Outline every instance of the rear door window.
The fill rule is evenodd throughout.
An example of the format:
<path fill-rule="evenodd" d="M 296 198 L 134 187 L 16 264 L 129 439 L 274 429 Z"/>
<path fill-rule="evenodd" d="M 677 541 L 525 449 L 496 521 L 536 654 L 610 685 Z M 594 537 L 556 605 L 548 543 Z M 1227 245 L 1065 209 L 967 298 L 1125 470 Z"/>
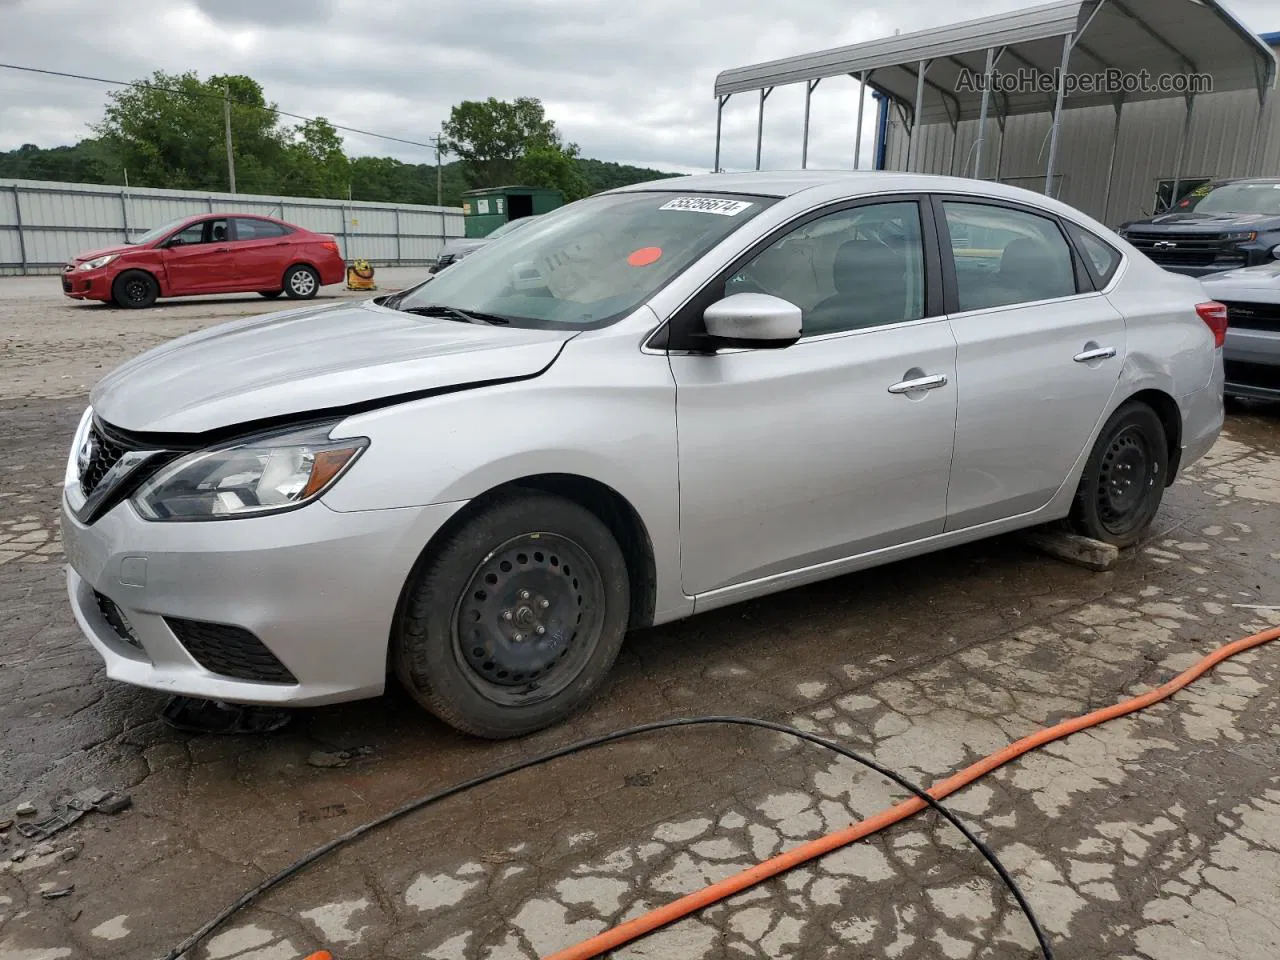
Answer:
<path fill-rule="evenodd" d="M 968 311 L 1057 299 L 1079 293 L 1071 248 L 1055 220 L 1022 210 L 978 202 L 945 200 L 942 205 L 951 239 L 951 254 L 955 269 L 959 311 Z"/>
<path fill-rule="evenodd" d="M 270 221 L 251 218 L 232 218 L 235 226 L 235 239 L 240 241 L 276 238 L 284 236 L 289 232 L 283 226 Z"/>

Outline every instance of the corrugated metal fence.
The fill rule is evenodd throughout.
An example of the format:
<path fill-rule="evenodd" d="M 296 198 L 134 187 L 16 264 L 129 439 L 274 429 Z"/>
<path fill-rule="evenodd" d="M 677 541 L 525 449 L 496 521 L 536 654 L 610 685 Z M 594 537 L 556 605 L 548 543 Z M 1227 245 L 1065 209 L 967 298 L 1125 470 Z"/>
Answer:
<path fill-rule="evenodd" d="M 446 239 L 463 235 L 461 208 L 153 189 L 56 182 L 0 179 L 0 275 L 55 273 L 76 253 L 136 239 L 149 229 L 180 218 L 203 213 L 255 213 L 273 216 L 300 226 L 337 237 L 345 259 L 366 258 L 376 265 L 419 265 L 434 261 Z"/>

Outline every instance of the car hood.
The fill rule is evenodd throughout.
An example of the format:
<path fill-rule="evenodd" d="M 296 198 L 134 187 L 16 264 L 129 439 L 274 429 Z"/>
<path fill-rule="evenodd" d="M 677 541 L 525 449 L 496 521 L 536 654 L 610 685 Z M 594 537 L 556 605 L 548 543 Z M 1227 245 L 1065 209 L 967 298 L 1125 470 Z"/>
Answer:
<path fill-rule="evenodd" d="M 81 262 L 108 255 L 116 255 L 134 251 L 140 249 L 135 245 L 119 245 L 81 252 L 74 257 L 72 262 Z"/>
<path fill-rule="evenodd" d="M 1227 271 L 1209 275 L 1200 279 L 1211 296 L 1221 299 L 1232 299 L 1247 291 L 1256 299 L 1263 294 L 1263 302 L 1280 303 L 1280 262 Z"/>
<path fill-rule="evenodd" d="M 1189 211 L 1169 213 L 1131 222 L 1124 229 L 1139 229 L 1145 231 L 1161 232 L 1165 230 L 1184 232 L 1221 232 L 1227 230 L 1255 230 L 1262 231 L 1280 229 L 1280 216 L 1269 214 L 1223 213 L 1200 213 Z"/>
<path fill-rule="evenodd" d="M 122 430 L 149 433 L 203 433 L 260 420 L 358 406 L 437 390 L 535 376 L 549 367 L 573 332 L 498 327 L 416 316 L 366 302 L 310 307 L 234 321 L 181 337 L 138 356 L 110 373 L 91 391 L 90 402 L 99 418 Z"/>

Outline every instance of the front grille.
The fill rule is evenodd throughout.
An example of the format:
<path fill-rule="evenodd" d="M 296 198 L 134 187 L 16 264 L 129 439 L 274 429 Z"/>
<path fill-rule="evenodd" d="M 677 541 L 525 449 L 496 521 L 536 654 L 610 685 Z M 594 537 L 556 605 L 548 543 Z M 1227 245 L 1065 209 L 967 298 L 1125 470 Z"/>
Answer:
<path fill-rule="evenodd" d="M 1227 382 L 1237 385 L 1280 391 L 1280 365 L 1273 365 L 1224 360 L 1224 371 Z"/>
<path fill-rule="evenodd" d="M 1280 304 L 1245 302 L 1232 302 L 1224 301 L 1228 309 L 1229 326 L 1242 329 L 1280 332 Z"/>
<path fill-rule="evenodd" d="M 108 437 L 96 422 L 91 424 L 84 448 L 78 452 L 79 479 L 84 496 L 89 497 L 102 481 L 105 476 L 128 451 L 126 447 Z"/>
<path fill-rule="evenodd" d="M 1211 266 L 1218 264 L 1228 267 L 1233 264 L 1219 259 L 1222 254 L 1234 254 L 1233 248 L 1226 246 L 1222 236 L 1211 234 L 1182 235 L 1157 233 L 1145 234 L 1132 232 L 1125 235 L 1128 241 L 1157 264 L 1173 266 Z M 1156 247 L 1166 243 L 1175 244 L 1172 248 Z M 1243 258 L 1236 253 L 1234 259 L 1243 264 Z"/>
<path fill-rule="evenodd" d="M 261 683 L 296 684 L 297 680 L 287 667 L 276 658 L 256 636 L 241 627 L 167 617 L 166 622 L 178 640 L 201 666 L 213 673 L 230 678 Z"/>
<path fill-rule="evenodd" d="M 104 619 L 121 640 L 141 651 L 143 648 L 130 622 L 114 601 L 95 590 L 94 595 L 100 612 Z"/>

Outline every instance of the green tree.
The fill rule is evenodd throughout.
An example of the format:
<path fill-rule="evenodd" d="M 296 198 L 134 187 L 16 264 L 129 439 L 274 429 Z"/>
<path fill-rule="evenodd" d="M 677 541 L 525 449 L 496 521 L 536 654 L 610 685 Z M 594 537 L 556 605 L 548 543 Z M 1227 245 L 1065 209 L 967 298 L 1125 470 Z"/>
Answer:
<path fill-rule="evenodd" d="M 14 150 L 0 153 L 0 177 L 81 183 L 118 184 L 123 183 L 123 168 L 109 145 L 100 139 L 86 139 L 75 145 L 43 149 L 34 144 L 25 144 Z"/>
<path fill-rule="evenodd" d="M 320 197 L 342 197 L 346 195 L 350 182 L 350 163 L 344 151 L 342 140 L 335 128 L 325 118 L 315 118 L 295 127 L 291 132 L 292 139 L 287 146 L 281 186 L 281 192 L 293 195 Z"/>
<path fill-rule="evenodd" d="M 567 203 L 587 196 L 591 191 L 578 166 L 575 146 L 566 150 L 553 145 L 531 147 L 516 163 L 516 179 L 523 185 L 546 187 L 559 190 Z"/>
<path fill-rule="evenodd" d="M 195 73 L 171 74 L 157 72 L 141 84 L 109 95 L 104 118 L 94 129 L 97 135 L 74 145 L 46 149 L 30 143 L 0 154 L 0 176 L 51 181 L 123 184 L 126 170 L 130 185 L 224 191 L 228 186 L 224 133 L 224 89 L 229 91 L 238 188 L 239 192 L 344 198 L 350 188 L 353 199 L 430 205 L 437 202 L 437 171 L 434 164 L 407 164 L 390 157 L 346 157 L 338 131 L 323 117 L 294 126 L 285 126 L 257 83 L 247 76 L 214 76 L 202 82 Z M 581 157 L 576 145 L 565 143 L 537 99 L 524 97 L 507 103 L 493 99 L 457 104 L 446 126 L 446 144 L 459 158 L 440 169 L 442 203 L 458 207 L 467 188 L 516 182 L 559 189 L 568 200 L 623 185 L 675 175 Z"/>
<path fill-rule="evenodd" d="M 654 169 L 619 164 L 614 162 L 585 158 L 577 158 L 577 164 L 580 172 L 588 184 L 589 191 L 593 193 L 648 181 L 683 176 Z"/>
<path fill-rule="evenodd" d="M 224 90 L 230 95 L 232 137 L 236 160 L 237 188 L 248 193 L 272 193 L 279 184 L 283 156 L 288 138 L 271 106 L 266 103 L 261 86 L 249 76 L 213 76 L 202 82 L 194 72 L 173 75 L 157 70 L 145 84 L 109 93 L 104 119 L 93 129 L 111 145 L 133 182 L 172 188 L 226 190 L 228 182 L 224 135 Z"/>
<path fill-rule="evenodd" d="M 522 97 L 510 102 L 491 97 L 484 101 L 465 101 L 453 107 L 449 118 L 443 125 L 444 147 L 463 161 L 467 181 L 472 188 L 505 185 L 515 180 L 519 161 L 528 151 L 547 148 L 566 149 L 553 121 L 547 118 L 542 103 L 536 98 Z"/>

